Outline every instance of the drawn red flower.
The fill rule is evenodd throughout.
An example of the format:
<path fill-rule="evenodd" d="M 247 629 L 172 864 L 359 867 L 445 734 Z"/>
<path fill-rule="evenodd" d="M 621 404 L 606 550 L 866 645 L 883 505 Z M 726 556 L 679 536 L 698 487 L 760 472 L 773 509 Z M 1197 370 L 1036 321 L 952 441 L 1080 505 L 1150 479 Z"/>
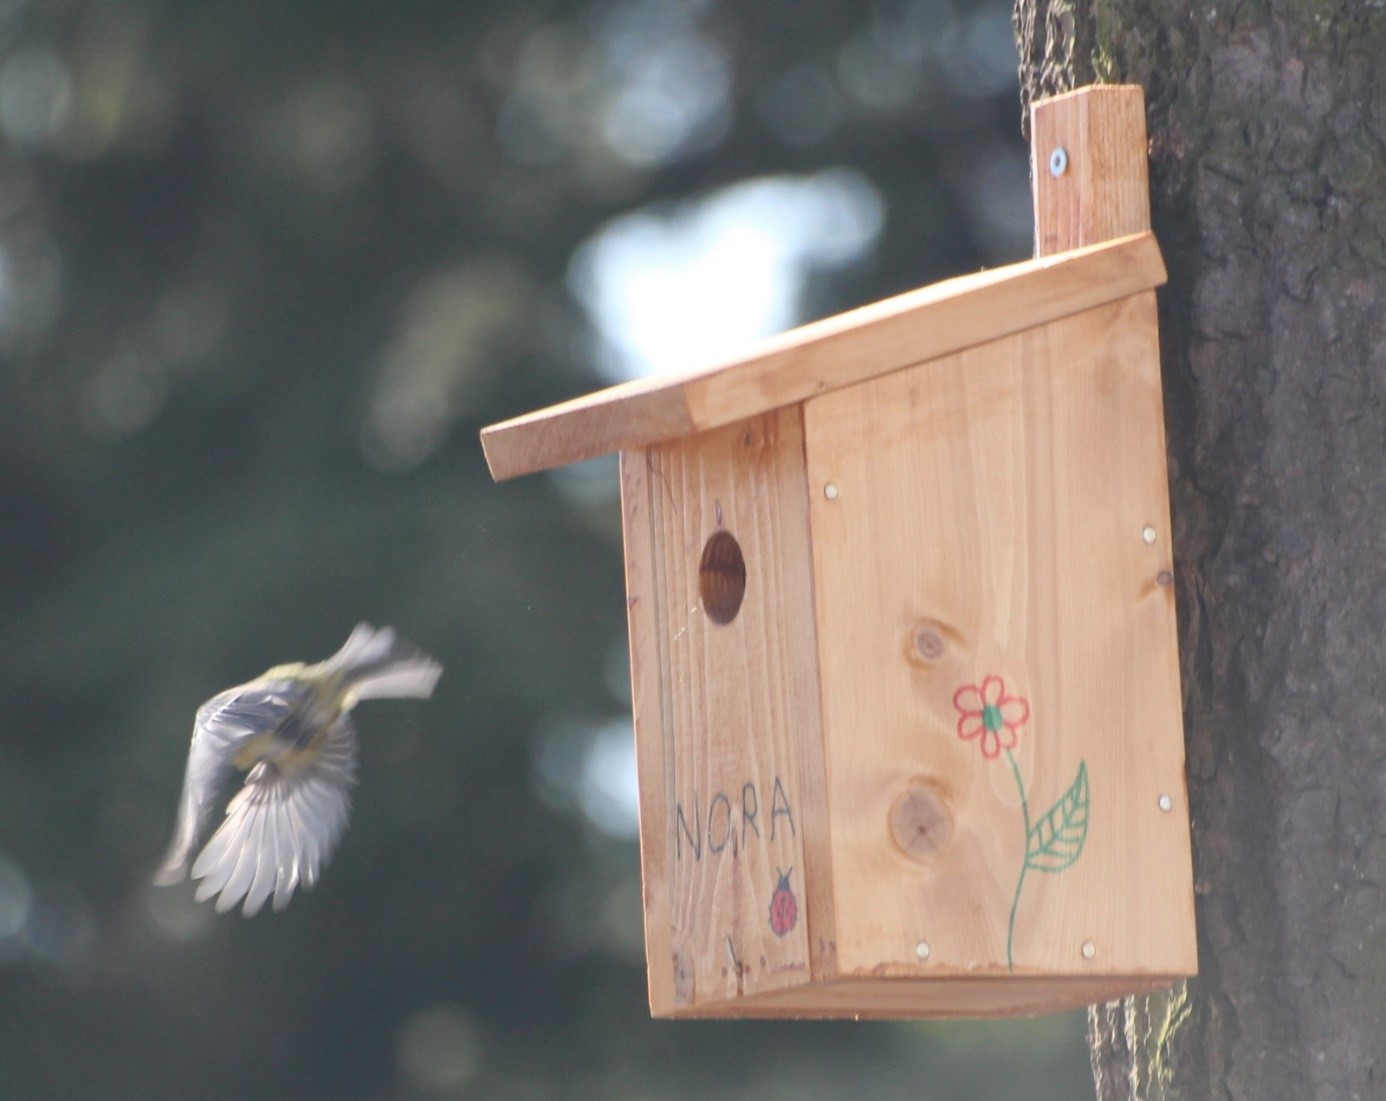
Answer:
<path fill-rule="evenodd" d="M 1003 679 L 995 675 L 987 675 L 980 685 L 964 685 L 955 692 L 953 702 L 960 714 L 957 725 L 957 735 L 964 740 L 979 738 L 983 755 L 989 759 L 997 758 L 1003 749 L 1012 749 L 1017 743 L 1021 728 L 1028 720 L 1030 713 L 1029 703 L 1022 697 L 1006 695 Z"/>

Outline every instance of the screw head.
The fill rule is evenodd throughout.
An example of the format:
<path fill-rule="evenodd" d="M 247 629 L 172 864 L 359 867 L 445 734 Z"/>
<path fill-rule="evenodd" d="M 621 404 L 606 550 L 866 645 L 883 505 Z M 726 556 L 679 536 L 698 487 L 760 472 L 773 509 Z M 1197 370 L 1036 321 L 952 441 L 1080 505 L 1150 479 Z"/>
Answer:
<path fill-rule="evenodd" d="M 826 499 L 831 500 L 836 500 L 839 495 L 839 488 L 834 482 L 829 482 L 825 484 L 823 492 Z"/>
<path fill-rule="evenodd" d="M 1157 802 L 1159 809 L 1163 812 L 1169 812 L 1173 806 L 1173 801 L 1170 795 L 1166 793 L 1161 793 L 1158 798 Z"/>
<path fill-rule="evenodd" d="M 1068 165 L 1068 156 L 1066 150 L 1060 145 L 1052 151 L 1049 158 L 1049 170 L 1052 176 L 1057 178 L 1063 175 Z"/>
<path fill-rule="evenodd" d="M 928 959 L 931 953 L 931 949 L 928 943 L 921 939 L 916 946 L 916 955 L 922 961 Z"/>
<path fill-rule="evenodd" d="M 1142 539 L 1147 545 L 1151 545 L 1155 543 L 1157 536 L 1155 528 L 1150 525 L 1145 525 L 1142 530 Z"/>
<path fill-rule="evenodd" d="M 1084 941 L 1081 947 L 1081 953 L 1084 959 L 1091 960 L 1095 958 L 1096 954 L 1096 945 L 1091 941 Z"/>

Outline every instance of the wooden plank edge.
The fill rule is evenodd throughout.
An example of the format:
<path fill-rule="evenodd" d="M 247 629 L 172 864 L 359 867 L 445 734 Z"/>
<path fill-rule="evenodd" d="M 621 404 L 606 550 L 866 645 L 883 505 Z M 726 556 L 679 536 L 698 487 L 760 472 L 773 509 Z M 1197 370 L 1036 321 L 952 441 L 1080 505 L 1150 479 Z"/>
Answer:
<path fill-rule="evenodd" d="M 814 550 L 815 535 L 808 477 L 809 462 L 807 426 L 802 402 L 794 411 L 798 426 L 800 447 L 797 468 L 806 545 L 808 592 L 798 596 L 806 603 L 813 676 L 811 695 L 817 720 L 809 730 L 800 731 L 795 756 L 801 810 L 804 898 L 810 980 L 816 984 L 837 976 L 837 896 L 834 884 L 831 838 L 832 810 L 828 790 L 822 671 L 824 646 L 817 614 L 819 578 Z"/>
<path fill-rule="evenodd" d="M 664 378 L 637 380 L 585 395 L 484 428 L 479 435 L 492 478 L 497 482 L 618 451 L 635 449 L 696 432 L 680 390 Z"/>
<path fill-rule="evenodd" d="M 664 716 L 660 613 L 656 598 L 656 553 L 648 452 L 643 451 L 621 451 L 621 527 L 625 534 L 625 601 L 631 659 L 631 697 L 640 800 L 640 878 L 644 917 L 644 941 L 651 1013 L 670 1012 L 676 1007 L 669 937 L 669 886 L 667 812 L 668 767 L 664 746 Z"/>
<path fill-rule="evenodd" d="M 788 331 L 762 343 L 740 358 L 681 375 L 622 384 L 484 428 L 480 437 L 491 474 L 498 481 L 718 427 L 973 346 L 1163 284 L 1167 277 L 1157 241 L 1145 232 L 995 269 L 950 279 Z M 845 354 L 851 342 L 865 337 L 884 345 L 871 356 L 857 359 Z"/>
<path fill-rule="evenodd" d="M 620 456 L 620 471 L 632 704 L 639 796 L 639 836 L 648 990 L 652 1015 L 660 1015 L 677 1009 L 673 975 L 669 899 L 668 809 L 669 767 L 665 750 L 666 722 L 661 671 L 665 662 L 663 625 L 657 599 L 654 498 L 650 490 L 648 451 L 624 449 Z"/>
<path fill-rule="evenodd" d="M 973 347 L 1158 286 L 1167 278 L 1160 250 L 1152 234 L 1143 232 L 1079 249 L 945 281 L 794 330 L 757 357 L 687 381 L 683 386 L 691 418 L 699 430 L 735 420 L 747 406 L 795 403 Z M 858 344 L 871 342 L 871 354 L 862 356 Z"/>
<path fill-rule="evenodd" d="M 736 999 L 685 1006 L 652 1015 L 662 1019 L 958 1019 L 1035 1016 L 1071 1010 L 1120 998 L 1166 989 L 1193 976 L 1165 972 L 1144 974 L 1079 976 L 989 977 L 950 976 L 884 979 L 845 978 Z"/>

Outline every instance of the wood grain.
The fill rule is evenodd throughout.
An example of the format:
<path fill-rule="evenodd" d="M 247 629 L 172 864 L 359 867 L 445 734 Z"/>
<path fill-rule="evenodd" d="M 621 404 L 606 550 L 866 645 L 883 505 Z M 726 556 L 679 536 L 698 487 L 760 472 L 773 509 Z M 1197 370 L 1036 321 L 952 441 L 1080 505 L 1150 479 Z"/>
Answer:
<path fill-rule="evenodd" d="M 669 709 L 663 697 L 664 627 L 656 586 L 655 541 L 648 459 L 645 450 L 621 452 L 620 468 L 633 720 L 636 748 L 644 918 L 649 998 L 653 1014 L 667 1013 L 675 1007 L 673 954 L 669 916 L 669 876 L 673 838 L 665 826 L 671 783 L 668 737 L 663 718 Z"/>
<path fill-rule="evenodd" d="M 1180 975 L 1139 975 L 1114 979 L 1097 976 L 1051 977 L 1008 976 L 1003 978 L 949 977 L 917 978 L 879 977 L 835 980 L 799 988 L 788 988 L 726 1003 L 711 1003 L 686 1007 L 664 1016 L 683 1018 L 850 1018 L 861 1019 L 1011 1017 L 1057 1012 L 1170 986 Z"/>
<path fill-rule="evenodd" d="M 942 282 L 793 330 L 766 342 L 737 359 L 682 376 L 627 383 L 485 428 L 480 437 L 493 478 L 500 480 L 620 450 L 637 448 L 723 426 L 962 349 L 1161 284 L 1166 275 L 1156 242 L 1146 233 Z"/>
<path fill-rule="evenodd" d="M 1005 757 L 989 760 L 957 734 L 959 687 L 998 675 L 1031 709 L 1014 756 L 1035 817 L 1060 799 L 1083 762 L 1091 782 L 1090 822 L 1082 858 L 1059 874 L 1030 873 L 1023 883 L 1014 930 L 1014 975 L 1055 976 L 1188 975 L 1196 966 L 1172 587 L 1157 580 L 1172 569 L 1154 296 L 1148 292 L 814 400 L 805 407 L 833 863 L 838 894 L 838 962 L 841 975 L 1007 975 L 1008 919 L 1027 848 L 1018 786 Z M 943 799 L 952 824 L 947 842 L 927 860 L 904 853 L 892 837 L 892 806 L 922 779 Z M 945 642 L 935 661 L 910 660 L 921 623 Z M 1162 793 L 1175 801 L 1171 813 L 1158 808 Z M 832 483 L 835 499 L 813 490 Z"/>
<path fill-rule="evenodd" d="M 832 942 L 831 876 L 826 854 L 827 838 L 801 416 L 794 407 L 624 458 L 623 478 L 627 524 L 642 528 L 627 544 L 628 601 L 631 615 L 637 746 L 641 786 L 642 851 L 652 1009 L 658 1015 L 683 1007 L 737 999 L 808 982 L 822 952 L 812 938 Z M 708 541 L 719 533 L 734 537 L 744 557 L 746 581 L 743 601 L 730 623 L 714 623 L 700 603 L 699 567 Z M 793 895 L 794 919 L 775 928 L 770 907 L 783 877 Z"/>
<path fill-rule="evenodd" d="M 1034 103 L 1031 110 L 1032 172 L 1037 258 L 1150 230 L 1148 165 L 1143 92 L 1139 86 L 1094 86 Z M 1055 177 L 1048 164 L 1054 149 L 1065 150 L 1066 170 Z"/>

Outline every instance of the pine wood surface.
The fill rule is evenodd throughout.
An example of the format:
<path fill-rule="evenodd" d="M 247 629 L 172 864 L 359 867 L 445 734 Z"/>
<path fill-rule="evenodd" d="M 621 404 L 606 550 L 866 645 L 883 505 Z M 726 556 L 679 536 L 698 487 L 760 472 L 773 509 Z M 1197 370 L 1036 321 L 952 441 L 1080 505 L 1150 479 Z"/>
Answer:
<path fill-rule="evenodd" d="M 632 449 L 721 426 L 1042 323 L 1161 284 L 1166 276 L 1156 241 L 1146 232 L 935 284 L 781 334 L 735 360 L 685 375 L 626 383 L 488 427 L 480 435 L 492 476 L 500 480 L 621 450 Z"/>
<path fill-rule="evenodd" d="M 1139 86 L 1092 86 L 1035 103 L 1031 112 L 1031 148 L 1036 257 L 1044 257 L 1151 229 L 1144 96 Z M 1048 166 L 1054 149 L 1064 149 L 1068 168 L 1056 177 Z"/>
<path fill-rule="evenodd" d="M 623 480 L 638 763 L 641 785 L 642 853 L 652 1005 L 656 1014 L 698 1002 L 739 998 L 809 980 L 812 954 L 822 955 L 832 937 L 814 949 L 807 929 L 831 929 L 831 911 L 809 915 L 831 899 L 831 873 L 827 863 L 815 642 L 800 409 L 795 407 L 624 457 Z M 700 605 L 699 565 L 703 548 L 715 532 L 731 532 L 745 557 L 745 600 L 729 624 L 714 623 Z M 784 875 L 798 912 L 790 928 L 776 931 L 769 912 Z"/>
<path fill-rule="evenodd" d="M 1082 856 L 1062 873 L 1026 875 L 1014 929 L 1014 970 L 1021 974 L 1181 974 L 1193 968 L 1191 892 L 1168 514 L 1154 297 L 1146 293 L 809 402 L 805 411 L 829 799 L 838 915 L 838 963 L 842 974 L 1007 973 L 1008 916 L 1027 845 L 1016 778 L 1004 754 L 990 760 L 958 734 L 957 689 L 995 675 L 1029 706 L 1014 754 L 1034 819 L 1069 789 L 1082 762 L 1089 778 L 1090 814 Z M 951 835 L 936 853 L 913 858 L 891 837 L 891 805 L 914 784 L 933 791 L 951 823 Z M 912 653 L 921 625 L 943 642 L 934 661 Z M 925 965 L 916 956 L 921 940 L 930 947 Z"/>
<path fill-rule="evenodd" d="M 655 544 L 648 458 L 644 449 L 620 453 L 620 468 L 630 668 L 638 787 L 640 849 L 648 989 L 652 1014 L 667 1013 L 675 1006 L 672 933 L 669 917 L 670 838 L 665 813 L 671 787 L 670 735 L 665 731 L 665 684 L 661 672 L 666 655 L 663 633 L 666 616 L 661 615 L 656 586 Z"/>
<path fill-rule="evenodd" d="M 812 986 L 787 988 L 728 1002 L 707 1002 L 656 1015 L 680 1018 L 856 1018 L 860 1019 L 1004 1017 L 1053 1013 L 1169 986 L 1178 975 L 1142 975 L 1117 978 L 1080 978 L 1011 976 L 1004 978 L 945 978 L 909 979 L 886 977 L 829 980 Z"/>

